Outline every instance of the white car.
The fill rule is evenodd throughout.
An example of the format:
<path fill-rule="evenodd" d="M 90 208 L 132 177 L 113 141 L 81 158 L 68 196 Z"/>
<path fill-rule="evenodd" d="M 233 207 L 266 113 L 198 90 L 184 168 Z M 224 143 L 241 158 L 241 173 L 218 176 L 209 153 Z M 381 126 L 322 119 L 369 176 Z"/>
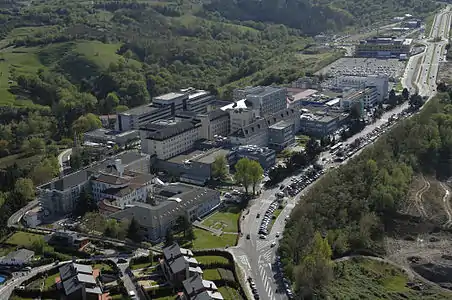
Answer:
<path fill-rule="evenodd" d="M 272 247 L 276 246 L 276 242 L 274 240 L 271 244 L 271 248 Z"/>
<path fill-rule="evenodd" d="M 276 237 L 279 237 L 280 236 L 280 232 L 276 232 Z"/>

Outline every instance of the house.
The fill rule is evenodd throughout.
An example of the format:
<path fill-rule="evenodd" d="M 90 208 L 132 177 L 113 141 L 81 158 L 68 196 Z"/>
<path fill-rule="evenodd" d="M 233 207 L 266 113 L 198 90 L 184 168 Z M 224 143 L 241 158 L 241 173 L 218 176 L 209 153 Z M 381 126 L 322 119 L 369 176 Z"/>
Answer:
<path fill-rule="evenodd" d="M 60 275 L 55 281 L 58 289 L 64 293 L 63 299 L 72 300 L 97 300 L 103 295 L 101 282 L 99 280 L 99 270 L 93 270 L 91 266 L 87 265 L 79 264 L 73 262 L 64 265 L 59 268 Z"/>
<path fill-rule="evenodd" d="M 23 219 L 28 227 L 36 227 L 41 224 L 41 215 L 43 212 L 43 211 L 42 207 L 38 206 L 28 211 L 24 214 Z"/>
<path fill-rule="evenodd" d="M 168 229 L 173 227 L 179 217 L 184 216 L 191 222 L 206 215 L 215 209 L 220 205 L 220 192 L 207 188 L 181 183 L 175 183 L 164 185 L 156 185 L 153 192 L 149 196 L 149 202 L 145 203 L 135 202 L 129 205 L 125 208 L 110 215 L 110 217 L 119 220 L 126 219 L 130 220 L 133 218 L 137 221 L 141 228 L 140 234 L 152 242 L 160 242 L 166 235 Z"/>
<path fill-rule="evenodd" d="M 202 279 L 201 275 L 197 274 L 183 281 L 183 295 L 181 298 L 184 300 L 205 300 L 203 299 L 210 300 L 222 300 L 224 299 L 221 293 L 219 292 L 217 287 L 213 281 L 206 280 Z"/>
<path fill-rule="evenodd" d="M 34 255 L 34 252 L 26 249 L 20 249 L 15 251 L 8 254 L 0 259 L 0 265 L 9 265 L 22 266 L 27 263 L 30 262 Z"/>
<path fill-rule="evenodd" d="M 181 284 L 185 280 L 196 274 L 202 274 L 202 271 L 197 261 L 193 256 L 192 251 L 188 249 L 182 248 L 176 243 L 171 244 L 173 245 L 163 248 L 163 258 L 161 262 L 162 269 L 164 274 L 168 281 L 177 286 Z"/>
<path fill-rule="evenodd" d="M 72 248 L 76 250 L 83 250 L 89 242 L 89 238 L 80 236 L 75 232 L 57 231 L 47 236 L 46 237 L 47 242 L 51 245 L 53 245 Z"/>

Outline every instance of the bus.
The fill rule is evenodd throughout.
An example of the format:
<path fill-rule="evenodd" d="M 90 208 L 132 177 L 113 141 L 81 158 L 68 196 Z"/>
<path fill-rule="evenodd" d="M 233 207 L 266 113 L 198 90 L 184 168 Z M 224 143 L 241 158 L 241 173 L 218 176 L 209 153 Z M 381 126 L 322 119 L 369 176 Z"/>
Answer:
<path fill-rule="evenodd" d="M 340 142 L 336 144 L 331 147 L 330 152 L 330 153 L 334 153 L 342 147 L 343 143 L 341 142 Z"/>

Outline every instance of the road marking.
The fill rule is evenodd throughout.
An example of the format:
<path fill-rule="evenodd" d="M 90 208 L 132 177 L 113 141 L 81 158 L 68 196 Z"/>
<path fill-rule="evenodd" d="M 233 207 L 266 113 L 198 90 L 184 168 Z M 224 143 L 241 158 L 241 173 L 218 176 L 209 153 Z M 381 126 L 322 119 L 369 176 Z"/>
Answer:
<path fill-rule="evenodd" d="M 238 258 L 242 264 L 246 266 L 250 269 L 251 269 L 251 267 L 247 256 L 245 255 L 240 255 L 242 256 L 238 256 Z"/>

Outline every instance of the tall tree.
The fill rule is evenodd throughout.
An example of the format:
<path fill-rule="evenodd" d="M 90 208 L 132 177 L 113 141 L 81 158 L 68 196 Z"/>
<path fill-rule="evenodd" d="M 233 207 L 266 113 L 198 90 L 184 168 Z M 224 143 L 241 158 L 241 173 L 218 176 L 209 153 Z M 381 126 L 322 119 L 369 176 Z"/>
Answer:
<path fill-rule="evenodd" d="M 253 195 L 255 195 L 257 185 L 262 181 L 264 172 L 259 162 L 253 160 L 250 163 L 249 169 L 250 177 L 253 189 Z"/>
<path fill-rule="evenodd" d="M 408 100 L 410 95 L 408 89 L 406 88 L 404 88 L 402 92 L 402 96 L 405 101 L 406 101 Z"/>
<path fill-rule="evenodd" d="M 141 239 L 140 231 L 140 227 L 138 223 L 135 219 L 134 216 L 130 222 L 127 233 L 127 237 L 131 239 L 131 240 L 135 242 L 139 242 Z"/>
<path fill-rule="evenodd" d="M 311 137 L 307 143 L 306 144 L 305 150 L 306 154 L 310 160 L 311 160 L 321 153 L 321 147 L 318 142 L 314 137 Z"/>
<path fill-rule="evenodd" d="M 395 89 L 391 89 L 389 93 L 388 100 L 388 102 L 390 106 L 396 106 L 397 104 L 397 96 L 394 90 Z"/>
<path fill-rule="evenodd" d="M 250 172 L 250 168 L 251 160 L 247 158 L 242 158 L 236 163 L 235 168 L 236 171 L 234 175 L 235 181 L 239 184 L 243 185 L 245 190 L 245 193 L 248 194 L 248 190 L 249 186 L 252 182 L 252 180 Z"/>
<path fill-rule="evenodd" d="M 224 155 L 220 155 L 216 157 L 212 165 L 212 174 L 214 178 L 217 178 L 221 180 L 225 180 L 227 178 L 228 172 L 228 167 L 226 158 Z"/>
<path fill-rule="evenodd" d="M 27 178 L 20 178 L 15 182 L 14 189 L 14 193 L 21 198 L 23 202 L 28 202 L 34 200 L 35 196 L 35 190 L 34 185 L 31 179 Z"/>

